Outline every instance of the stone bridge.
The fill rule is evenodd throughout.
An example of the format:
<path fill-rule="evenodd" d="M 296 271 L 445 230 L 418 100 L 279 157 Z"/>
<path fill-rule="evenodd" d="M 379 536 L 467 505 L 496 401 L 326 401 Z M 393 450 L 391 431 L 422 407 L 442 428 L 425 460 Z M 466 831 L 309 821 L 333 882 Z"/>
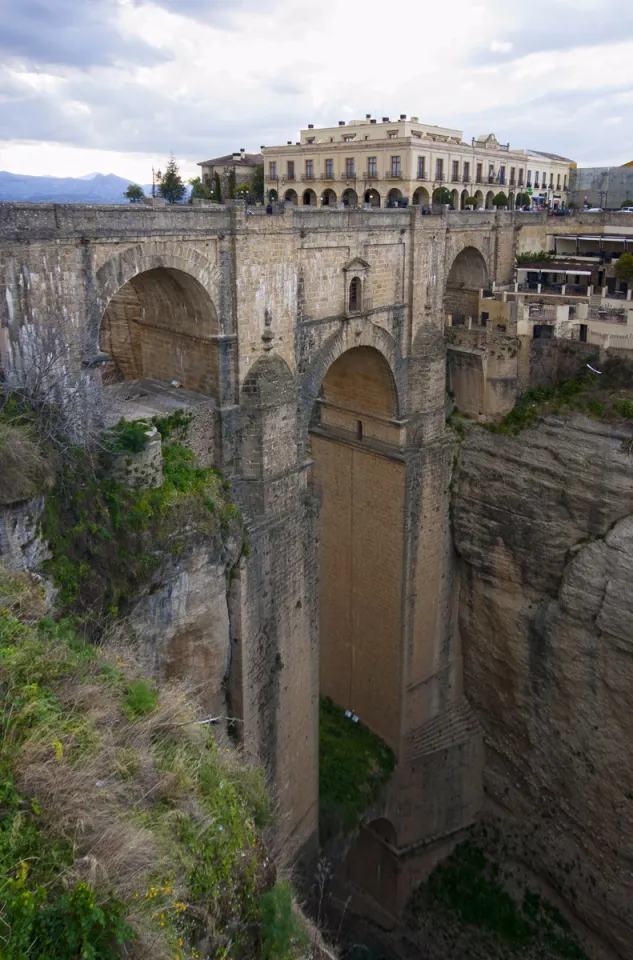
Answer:
<path fill-rule="evenodd" d="M 213 460 L 231 480 L 249 521 L 254 551 L 231 588 L 232 656 L 228 685 L 233 709 L 242 712 L 246 740 L 268 767 L 279 802 L 280 840 L 294 859 L 310 858 L 315 851 L 318 815 L 318 696 L 327 695 L 355 714 L 394 748 L 399 765 L 374 821 L 364 827 L 348 859 L 349 874 L 391 913 L 399 911 L 411 886 L 476 815 L 481 801 L 482 745 L 464 699 L 447 497 L 455 448 L 445 431 L 444 312 L 492 281 L 509 282 L 513 268 L 517 229 L 513 213 L 469 213 L 422 217 L 419 209 L 365 211 L 291 208 L 277 215 L 248 214 L 240 202 L 221 207 L 103 206 L 0 204 L 0 359 L 5 378 L 18 377 L 34 353 L 61 352 L 66 379 L 173 381 L 214 401 Z"/>

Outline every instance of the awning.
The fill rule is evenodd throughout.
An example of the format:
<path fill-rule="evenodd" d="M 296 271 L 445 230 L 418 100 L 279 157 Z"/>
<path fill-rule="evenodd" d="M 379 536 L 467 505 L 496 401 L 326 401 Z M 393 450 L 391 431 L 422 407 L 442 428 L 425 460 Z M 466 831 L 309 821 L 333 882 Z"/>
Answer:
<path fill-rule="evenodd" d="M 518 272 L 532 272 L 545 273 L 564 274 L 574 276 L 578 276 L 582 275 L 587 276 L 592 276 L 592 271 L 589 271 L 577 269 L 566 269 L 532 266 L 523 266 L 518 268 Z"/>

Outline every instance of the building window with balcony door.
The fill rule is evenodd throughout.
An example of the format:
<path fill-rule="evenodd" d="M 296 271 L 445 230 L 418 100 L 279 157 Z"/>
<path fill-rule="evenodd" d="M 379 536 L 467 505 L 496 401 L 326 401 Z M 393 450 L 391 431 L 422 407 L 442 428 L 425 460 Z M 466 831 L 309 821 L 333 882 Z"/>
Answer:
<path fill-rule="evenodd" d="M 483 164 L 479 162 L 476 166 L 476 180 L 477 184 L 482 182 L 483 174 Z"/>
<path fill-rule="evenodd" d="M 333 179 L 333 159 L 325 159 L 325 176 L 329 179 Z"/>
<path fill-rule="evenodd" d="M 561 176 L 559 173 L 557 176 L 557 188 L 560 189 L 561 183 Z"/>
<path fill-rule="evenodd" d="M 307 179 L 313 179 L 314 173 L 313 160 L 306 160 L 305 165 L 305 171 Z"/>
<path fill-rule="evenodd" d="M 534 178 L 534 186 L 535 188 L 539 188 L 539 171 L 535 171 Z"/>
<path fill-rule="evenodd" d="M 528 169 L 527 174 L 527 187 L 531 187 L 532 183 L 532 175 L 531 170 Z"/>
<path fill-rule="evenodd" d="M 377 157 L 368 157 L 368 176 L 371 178 L 377 178 Z"/>
<path fill-rule="evenodd" d="M 516 168 L 512 167 L 510 171 L 510 185 L 514 185 L 515 184 L 516 172 Z"/>
<path fill-rule="evenodd" d="M 552 173 L 550 173 L 550 183 L 549 185 L 551 189 L 553 189 L 554 183 L 554 174 Z"/>
<path fill-rule="evenodd" d="M 565 175 L 564 178 L 564 182 L 563 187 L 564 185 L 564 190 L 567 190 L 567 175 Z"/>
<path fill-rule="evenodd" d="M 295 180 L 295 166 L 294 161 L 287 161 L 287 176 L 288 180 Z"/>
<path fill-rule="evenodd" d="M 524 169 L 520 167 L 519 172 L 519 185 L 523 187 L 524 181 Z"/>
<path fill-rule="evenodd" d="M 426 179 L 425 172 L 425 157 L 418 157 L 418 174 L 417 172 L 418 179 Z"/>
<path fill-rule="evenodd" d="M 463 181 L 466 183 L 470 182 L 470 162 L 464 162 L 463 167 Z"/>
<path fill-rule="evenodd" d="M 503 165 L 500 169 L 499 180 L 500 184 L 505 184 L 505 168 Z"/>
<path fill-rule="evenodd" d="M 354 158 L 346 158 L 346 178 L 355 178 L 355 163 Z"/>
<path fill-rule="evenodd" d="M 453 182 L 457 182 L 459 179 L 459 161 L 452 161 L 452 178 Z"/>
<path fill-rule="evenodd" d="M 269 178 L 272 179 L 276 179 L 277 174 L 276 171 L 276 162 L 274 161 L 270 161 L 269 164 Z"/>
<path fill-rule="evenodd" d="M 443 159 L 436 159 L 436 180 L 441 181 L 444 179 L 444 163 Z"/>
<path fill-rule="evenodd" d="M 489 183 L 493 183 L 495 178 L 494 165 L 490 163 L 489 167 L 488 180 Z"/>
<path fill-rule="evenodd" d="M 391 175 L 398 177 L 401 175 L 401 156 L 391 156 Z"/>

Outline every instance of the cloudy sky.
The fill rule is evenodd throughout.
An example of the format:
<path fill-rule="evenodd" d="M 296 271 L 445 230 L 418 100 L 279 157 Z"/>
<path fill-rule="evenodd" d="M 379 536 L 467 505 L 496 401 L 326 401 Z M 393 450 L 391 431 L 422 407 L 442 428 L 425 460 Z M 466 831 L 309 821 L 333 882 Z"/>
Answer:
<path fill-rule="evenodd" d="M 633 2 L 625 0 L 398 0 L 237 0 L 0 0 L 0 168 L 18 173 L 78 176 L 95 171 L 112 172 L 146 183 L 172 151 L 186 176 L 197 174 L 196 162 L 243 147 L 248 151 L 298 138 L 299 127 L 325 125 L 358 117 L 412 114 L 426 122 L 461 128 L 467 137 L 493 131 L 501 141 L 567 155 L 583 165 L 616 165 L 633 159 Z"/>

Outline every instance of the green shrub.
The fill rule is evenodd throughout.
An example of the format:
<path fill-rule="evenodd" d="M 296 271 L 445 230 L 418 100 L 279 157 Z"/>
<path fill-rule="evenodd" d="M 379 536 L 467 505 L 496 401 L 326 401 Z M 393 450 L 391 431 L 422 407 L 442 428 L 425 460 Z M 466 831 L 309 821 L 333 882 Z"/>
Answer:
<path fill-rule="evenodd" d="M 150 441 L 149 433 L 150 425 L 146 420 L 128 421 L 122 418 L 118 423 L 107 432 L 105 440 L 106 448 L 115 453 L 126 452 L 139 453 L 146 449 Z"/>
<path fill-rule="evenodd" d="M 144 680 L 140 680 L 129 685 L 128 689 L 123 702 L 123 709 L 128 719 L 133 720 L 147 715 L 153 712 L 156 708 L 158 701 L 158 694 L 156 690 L 149 687 L 148 683 Z"/>
<path fill-rule="evenodd" d="M 307 946 L 308 938 L 304 926 L 294 911 L 290 886 L 287 882 L 277 882 L 259 901 L 262 955 L 263 960 L 292 960 L 296 955 L 296 949 Z"/>

